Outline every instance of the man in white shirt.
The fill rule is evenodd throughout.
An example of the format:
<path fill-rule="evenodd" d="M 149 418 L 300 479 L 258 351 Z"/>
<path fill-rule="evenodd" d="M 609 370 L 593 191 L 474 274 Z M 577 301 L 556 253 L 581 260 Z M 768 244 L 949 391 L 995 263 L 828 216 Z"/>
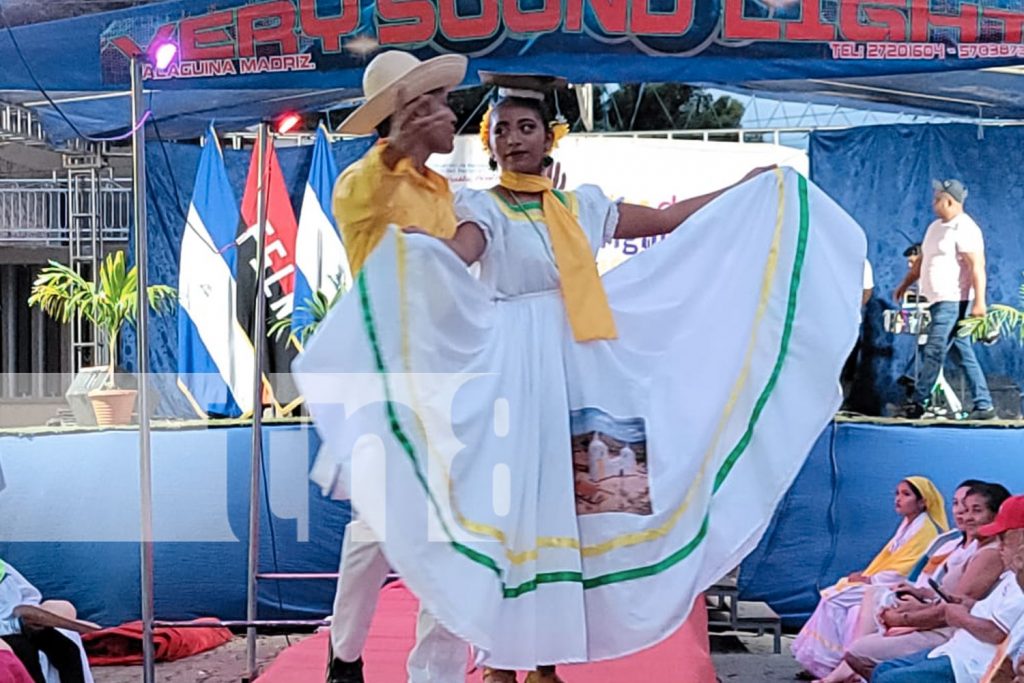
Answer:
<path fill-rule="evenodd" d="M 957 629 L 951 639 L 943 645 L 930 651 L 923 651 L 904 658 L 883 662 L 874 670 L 871 683 L 990 683 L 1006 659 L 1013 651 L 1018 635 L 1024 631 L 1024 595 L 1016 573 L 1008 569 L 987 597 L 971 605 L 968 599 L 960 598 L 946 605 L 946 621 Z M 999 536 L 1001 553 L 1005 567 L 1013 567 L 1024 546 L 1024 496 L 1014 496 L 1003 502 L 995 521 L 978 529 L 979 536 Z"/>
<path fill-rule="evenodd" d="M 957 335 L 959 322 L 967 316 L 981 317 L 987 313 L 984 240 L 980 228 L 963 209 L 969 192 L 958 179 L 934 182 L 933 208 L 938 218 L 929 226 L 922 244 L 921 257 L 896 290 L 894 296 L 897 301 L 901 300 L 905 291 L 915 282 L 920 281 L 920 292 L 930 303 L 931 322 L 923 352 L 923 362 L 911 402 L 903 411 L 904 416 L 915 419 L 926 415 L 931 394 L 948 353 L 961 365 L 973 400 L 973 408 L 969 419 L 992 419 L 995 413 L 984 374 L 976 358 L 970 339 Z"/>

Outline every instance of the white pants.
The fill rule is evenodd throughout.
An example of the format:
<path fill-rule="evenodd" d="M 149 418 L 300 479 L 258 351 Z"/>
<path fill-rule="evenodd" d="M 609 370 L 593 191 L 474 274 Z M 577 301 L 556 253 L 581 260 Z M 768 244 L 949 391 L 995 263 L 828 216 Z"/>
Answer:
<path fill-rule="evenodd" d="M 355 519 L 346 526 L 342 548 L 338 582 L 330 631 L 334 656 L 348 663 L 362 656 L 381 588 L 389 571 L 389 566 L 369 526 Z M 467 663 L 467 645 L 449 632 L 421 607 L 417 618 L 416 643 L 407 659 L 408 683 L 465 683 Z"/>

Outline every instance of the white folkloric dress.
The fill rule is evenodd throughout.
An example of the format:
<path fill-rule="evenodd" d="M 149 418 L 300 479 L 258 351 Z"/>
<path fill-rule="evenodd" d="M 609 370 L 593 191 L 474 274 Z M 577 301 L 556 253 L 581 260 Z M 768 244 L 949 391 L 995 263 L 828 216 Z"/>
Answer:
<path fill-rule="evenodd" d="M 353 290 L 331 312 L 296 364 L 298 380 L 325 442 L 316 470 L 326 491 L 350 491 L 354 506 L 380 539 L 388 559 L 435 618 L 477 648 L 481 662 L 507 669 L 620 657 L 668 637 L 686 619 L 697 594 L 732 569 L 755 547 L 818 435 L 840 404 L 838 375 L 857 334 L 865 240 L 857 224 L 823 193 L 792 170 L 762 175 L 717 199 L 660 243 L 602 277 L 620 336 L 612 341 L 576 343 L 567 321 L 546 227 L 538 204 L 514 208 L 489 191 L 465 191 L 456 202 L 460 217 L 480 223 L 488 240 L 477 280 L 442 242 L 391 230 L 367 262 Z M 564 196 L 596 251 L 613 233 L 619 211 L 596 187 L 583 187 Z M 588 449 L 596 435 L 608 448 L 594 478 Z M 620 465 L 628 458 L 638 461 L 633 474 Z"/>

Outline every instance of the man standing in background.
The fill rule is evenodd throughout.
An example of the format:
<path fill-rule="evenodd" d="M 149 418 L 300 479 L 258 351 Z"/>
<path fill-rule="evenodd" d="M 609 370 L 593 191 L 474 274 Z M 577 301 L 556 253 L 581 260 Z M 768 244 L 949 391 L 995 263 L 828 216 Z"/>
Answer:
<path fill-rule="evenodd" d="M 968 418 L 984 420 L 996 417 L 985 377 L 976 358 L 970 338 L 957 336 L 958 324 L 969 314 L 974 317 L 981 317 L 987 314 L 985 257 L 983 236 L 978 224 L 963 210 L 968 191 L 960 180 L 934 181 L 933 207 L 937 218 L 928 228 L 921 249 L 921 257 L 894 292 L 894 297 L 898 302 L 913 283 L 920 281 L 920 292 L 930 304 L 931 321 L 923 351 L 923 364 L 911 401 L 903 410 L 903 416 L 913 419 L 931 416 L 928 410 L 931 394 L 948 353 L 961 365 L 973 400 L 973 408 Z"/>

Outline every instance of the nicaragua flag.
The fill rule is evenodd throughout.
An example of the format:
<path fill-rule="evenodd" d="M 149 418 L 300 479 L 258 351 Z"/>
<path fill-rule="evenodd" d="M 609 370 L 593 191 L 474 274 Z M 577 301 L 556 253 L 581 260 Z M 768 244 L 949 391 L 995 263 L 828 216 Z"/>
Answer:
<path fill-rule="evenodd" d="M 321 290 L 331 301 L 339 289 L 346 292 L 352 281 L 347 255 L 332 214 L 331 197 L 334 184 L 339 174 L 325 130 L 322 126 L 317 131 L 310 170 L 304 193 L 295 247 L 296 273 L 291 332 L 295 334 L 313 320 L 308 307 L 314 293 Z"/>
<path fill-rule="evenodd" d="M 228 180 L 222 153 L 212 124 L 200 160 L 182 242 L 179 267 L 178 384 L 200 416 L 237 416 L 251 412 L 253 399 L 254 347 L 236 315 L 236 290 L 237 254 L 235 242 L 239 213 L 234 194 Z"/>

